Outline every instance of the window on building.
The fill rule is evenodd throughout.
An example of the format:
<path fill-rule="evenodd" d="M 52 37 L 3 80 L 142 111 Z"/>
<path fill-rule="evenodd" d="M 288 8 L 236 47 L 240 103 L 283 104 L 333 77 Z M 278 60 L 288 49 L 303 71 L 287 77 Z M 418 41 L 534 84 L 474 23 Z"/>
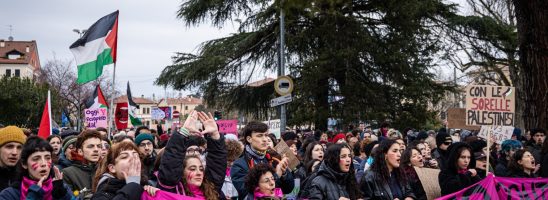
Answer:
<path fill-rule="evenodd" d="M 15 59 L 19 59 L 21 56 L 22 55 L 16 54 L 8 54 L 8 59 L 15 60 Z"/>
<path fill-rule="evenodd" d="M 11 69 L 6 69 L 6 71 L 5 76 L 10 77 L 11 77 Z"/>
<path fill-rule="evenodd" d="M 15 77 L 20 77 L 20 70 L 19 69 L 15 69 Z"/>
<path fill-rule="evenodd" d="M 173 110 L 177 110 L 177 106 L 173 106 Z"/>
<path fill-rule="evenodd" d="M 147 114 L 150 114 L 150 108 L 147 108 Z"/>
<path fill-rule="evenodd" d="M 188 110 L 188 106 L 185 106 L 185 110 Z"/>

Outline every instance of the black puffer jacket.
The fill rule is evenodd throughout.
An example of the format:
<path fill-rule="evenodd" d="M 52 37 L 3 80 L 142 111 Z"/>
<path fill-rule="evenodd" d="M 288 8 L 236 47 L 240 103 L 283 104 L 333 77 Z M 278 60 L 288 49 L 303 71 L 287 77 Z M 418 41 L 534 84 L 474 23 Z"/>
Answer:
<path fill-rule="evenodd" d="M 346 181 L 350 175 L 349 173 L 338 172 L 326 165 L 325 162 L 322 162 L 319 168 L 317 175 L 312 180 L 307 188 L 308 192 L 308 199 L 312 200 L 314 199 L 337 200 L 342 197 L 350 198 L 346 186 Z"/>
<path fill-rule="evenodd" d="M 383 183 L 376 175 L 377 173 L 371 170 L 367 170 L 362 178 L 360 182 L 360 190 L 363 194 L 365 200 L 393 200 L 394 196 L 392 192 L 388 183 Z M 402 193 L 402 196 L 411 198 L 416 199 L 415 195 L 412 190 L 410 186 L 407 182 L 400 181 L 399 185 Z"/>
<path fill-rule="evenodd" d="M 98 181 L 97 191 L 93 195 L 91 199 L 94 200 L 111 200 L 109 199 L 118 200 L 140 200 L 143 192 L 143 188 L 140 184 L 134 183 L 130 183 L 126 184 L 125 180 L 120 180 L 115 178 L 109 174 L 104 174 L 102 178 Z"/>
<path fill-rule="evenodd" d="M 450 153 L 447 162 L 447 168 L 442 170 L 439 175 L 438 178 L 441 190 L 441 194 L 445 195 L 453 193 L 463 189 L 481 180 L 481 177 L 477 175 L 476 176 L 472 176 L 471 172 L 468 171 L 464 173 L 458 173 L 457 162 L 460 156 L 458 153 L 458 149 L 465 147 L 471 150 L 471 148 L 468 144 L 460 142 L 452 144 L 449 148 Z M 469 168 L 475 165 L 475 161 L 474 157 L 472 157 L 469 164 Z"/>

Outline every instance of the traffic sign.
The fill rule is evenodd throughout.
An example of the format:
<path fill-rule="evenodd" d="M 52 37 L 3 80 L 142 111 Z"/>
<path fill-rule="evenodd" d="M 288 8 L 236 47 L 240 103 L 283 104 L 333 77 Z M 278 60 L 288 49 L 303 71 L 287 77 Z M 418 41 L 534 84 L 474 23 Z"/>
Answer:
<path fill-rule="evenodd" d="M 274 107 L 291 102 L 292 100 L 292 98 L 291 94 L 287 94 L 289 95 L 286 95 L 272 99 L 270 102 L 270 106 L 273 107 Z"/>
<path fill-rule="evenodd" d="M 179 118 L 180 114 L 179 111 L 173 111 L 173 118 Z"/>
<path fill-rule="evenodd" d="M 289 76 L 281 76 L 277 78 L 274 84 L 275 90 L 278 95 L 283 96 L 290 94 L 293 90 L 294 86 L 294 84 L 292 80 Z"/>

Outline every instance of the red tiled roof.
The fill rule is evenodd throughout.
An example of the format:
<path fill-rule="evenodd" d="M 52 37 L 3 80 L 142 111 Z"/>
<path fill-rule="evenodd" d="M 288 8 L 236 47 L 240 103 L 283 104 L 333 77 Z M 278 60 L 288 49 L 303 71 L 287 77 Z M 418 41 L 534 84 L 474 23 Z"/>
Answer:
<path fill-rule="evenodd" d="M 202 104 L 202 99 L 191 97 L 184 97 L 182 98 L 169 98 L 167 99 L 167 103 L 168 105 L 177 104 Z"/>
<path fill-rule="evenodd" d="M 0 47 L 0 64 L 29 64 L 33 66 L 36 70 L 40 69 L 40 63 L 37 48 L 36 41 L 12 41 L 0 40 L 0 43 L 4 43 L 4 47 Z M 16 59 L 9 59 L 7 53 L 11 52 L 16 51 L 24 54 L 20 58 Z M 26 49 L 29 46 L 29 51 L 27 54 Z"/>
<path fill-rule="evenodd" d="M 267 77 L 269 78 L 267 78 L 257 81 L 250 83 L 247 84 L 248 86 L 253 87 L 258 87 L 271 82 L 275 81 L 277 79 L 271 78 Z"/>
<path fill-rule="evenodd" d="M 149 99 L 145 98 L 133 97 L 133 101 L 137 104 L 155 104 L 157 103 Z M 127 96 L 125 95 L 118 97 L 113 101 L 116 103 L 128 102 L 127 101 Z"/>

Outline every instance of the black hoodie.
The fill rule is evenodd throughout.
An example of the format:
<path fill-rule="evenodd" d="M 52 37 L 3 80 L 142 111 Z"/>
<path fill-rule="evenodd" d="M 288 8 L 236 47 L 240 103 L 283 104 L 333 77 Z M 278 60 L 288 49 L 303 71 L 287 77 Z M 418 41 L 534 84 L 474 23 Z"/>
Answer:
<path fill-rule="evenodd" d="M 470 150 L 471 156 L 468 169 L 471 169 L 475 164 L 475 160 L 472 153 L 471 148 L 467 143 L 458 142 L 453 144 L 448 148 L 449 154 L 446 165 L 446 168 L 441 171 L 438 178 L 440 185 L 442 195 L 445 195 L 453 193 L 463 189 L 481 180 L 480 175 L 472 176 L 471 172 L 467 171 L 464 173 L 459 173 L 457 167 L 457 163 L 459 158 L 458 151 L 461 147 L 465 147 Z"/>

